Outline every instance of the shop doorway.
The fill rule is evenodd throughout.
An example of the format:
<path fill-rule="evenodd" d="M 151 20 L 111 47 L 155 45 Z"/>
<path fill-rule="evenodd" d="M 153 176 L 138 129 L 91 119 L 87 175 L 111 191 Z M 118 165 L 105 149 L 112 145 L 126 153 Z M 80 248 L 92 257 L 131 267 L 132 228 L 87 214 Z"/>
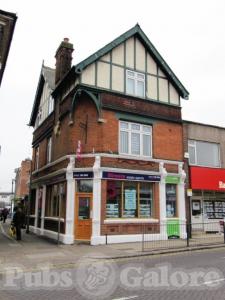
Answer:
<path fill-rule="evenodd" d="M 75 230 L 74 232 L 75 240 L 90 240 L 92 232 L 92 193 L 78 193 L 76 194 L 75 205 Z"/>
<path fill-rule="evenodd" d="M 200 197 L 192 197 L 191 201 L 192 219 L 192 230 L 195 231 L 203 230 L 203 215 L 202 198 Z"/>

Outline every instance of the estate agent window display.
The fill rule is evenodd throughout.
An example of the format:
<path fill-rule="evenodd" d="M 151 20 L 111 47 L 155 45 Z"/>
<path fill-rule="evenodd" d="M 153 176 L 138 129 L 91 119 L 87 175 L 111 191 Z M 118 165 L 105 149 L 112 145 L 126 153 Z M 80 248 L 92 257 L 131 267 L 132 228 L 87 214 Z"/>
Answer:
<path fill-rule="evenodd" d="M 153 217 L 154 213 L 153 208 L 153 184 L 149 182 L 139 182 L 119 181 L 115 181 L 107 181 L 107 191 L 106 214 L 106 218 L 110 219 L 111 218 L 149 218 Z"/>
<path fill-rule="evenodd" d="M 175 184 L 166 184 L 166 214 L 167 218 L 170 218 L 177 217 L 177 185 Z"/>

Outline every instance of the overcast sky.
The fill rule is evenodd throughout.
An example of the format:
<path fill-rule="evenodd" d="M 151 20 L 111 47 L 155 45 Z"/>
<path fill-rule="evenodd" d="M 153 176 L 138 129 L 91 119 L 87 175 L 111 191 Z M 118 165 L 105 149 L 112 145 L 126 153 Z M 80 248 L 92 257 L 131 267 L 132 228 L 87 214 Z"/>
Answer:
<path fill-rule="evenodd" d="M 0 143 L 2 150 L 0 157 L 0 191 L 10 191 L 12 180 L 15 176 L 14 169 L 20 166 L 22 160 L 31 156 L 32 129 L 27 126 L 30 116 L 42 64 L 42 60 L 50 67 L 55 67 L 55 51 L 64 37 L 68 37 L 74 45 L 73 64 L 77 63 L 138 23 L 154 45 L 183 84 L 190 93 L 190 101 L 182 100 L 183 112 L 183 118 L 190 120 L 213 124 L 225 127 L 225 94 L 224 90 L 225 80 L 225 0 L 198 0 L 183 1 L 179 0 L 115 0 L 111 1 L 101 0 L 84 0 L 80 1 L 70 0 L 61 1 L 55 0 L 40 0 L 36 1 L 24 0 L 1 0 L 0 9 L 16 13 L 18 18 L 10 51 L 0 91 Z"/>

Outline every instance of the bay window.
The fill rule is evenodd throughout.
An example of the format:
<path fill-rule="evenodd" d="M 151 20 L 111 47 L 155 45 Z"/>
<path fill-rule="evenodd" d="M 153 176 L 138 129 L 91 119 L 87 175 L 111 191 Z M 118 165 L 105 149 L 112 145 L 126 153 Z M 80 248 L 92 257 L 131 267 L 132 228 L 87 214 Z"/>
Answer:
<path fill-rule="evenodd" d="M 150 152 L 152 152 L 151 147 L 152 149 L 152 130 L 151 126 L 133 123 L 122 121 L 120 121 L 120 151 L 118 151 L 122 154 L 125 154 L 151 157 L 152 153 Z"/>

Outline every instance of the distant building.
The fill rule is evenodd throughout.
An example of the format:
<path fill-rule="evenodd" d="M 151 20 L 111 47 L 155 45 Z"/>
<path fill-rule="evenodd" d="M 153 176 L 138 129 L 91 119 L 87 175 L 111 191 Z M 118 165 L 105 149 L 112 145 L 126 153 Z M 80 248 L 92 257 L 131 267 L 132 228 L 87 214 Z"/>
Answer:
<path fill-rule="evenodd" d="M 11 206 L 11 202 L 13 195 L 11 192 L 0 192 L 0 209 L 2 208 Z"/>
<path fill-rule="evenodd" d="M 0 10 L 0 84 L 1 86 L 2 79 L 6 64 L 13 35 L 16 22 L 17 18 L 16 14 L 13 13 Z"/>
<path fill-rule="evenodd" d="M 15 169 L 16 176 L 15 179 L 15 199 L 20 200 L 24 200 L 29 194 L 29 184 L 31 165 L 31 160 L 29 159 L 25 159 L 25 160 L 21 162 L 21 166 L 19 168 Z"/>

